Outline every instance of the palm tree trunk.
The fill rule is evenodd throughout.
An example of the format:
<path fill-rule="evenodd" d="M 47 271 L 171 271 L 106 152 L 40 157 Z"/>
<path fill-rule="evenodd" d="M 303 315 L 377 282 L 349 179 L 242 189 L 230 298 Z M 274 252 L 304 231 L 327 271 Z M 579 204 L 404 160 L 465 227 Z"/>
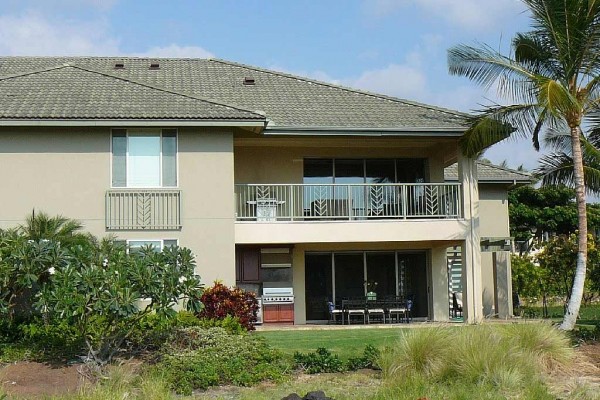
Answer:
<path fill-rule="evenodd" d="M 568 331 L 574 329 L 581 303 L 583 295 L 586 272 L 587 254 L 587 216 L 585 192 L 583 163 L 580 137 L 581 131 L 579 126 L 571 127 L 571 140 L 574 171 L 574 178 L 578 216 L 578 251 L 575 276 L 571 293 L 560 329 Z"/>

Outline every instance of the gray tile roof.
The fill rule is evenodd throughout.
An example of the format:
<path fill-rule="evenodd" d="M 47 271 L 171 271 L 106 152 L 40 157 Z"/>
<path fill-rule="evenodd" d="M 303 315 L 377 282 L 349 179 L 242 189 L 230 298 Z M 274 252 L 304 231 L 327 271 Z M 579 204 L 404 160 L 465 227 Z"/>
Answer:
<path fill-rule="evenodd" d="M 478 181 L 482 183 L 511 183 L 515 182 L 522 183 L 532 183 L 532 177 L 529 173 L 506 168 L 491 164 L 481 162 L 477 162 Z M 444 176 L 446 181 L 458 181 L 458 164 L 454 164 L 444 169 Z"/>
<path fill-rule="evenodd" d="M 53 67 L 65 63 L 159 88 L 185 95 L 207 99 L 249 111 L 264 114 L 269 121 L 269 129 L 341 129 L 409 131 L 460 132 L 465 129 L 464 115 L 458 112 L 381 95 L 374 94 L 316 81 L 310 79 L 220 60 L 206 59 L 166 59 L 103 57 L 0 57 L 0 76 Z M 255 85 L 243 85 L 244 77 L 254 78 Z M 151 62 L 158 62 L 161 67 L 156 70 L 148 69 Z M 123 70 L 113 68 L 118 61 L 124 64 Z M 52 89 L 45 85 L 37 93 Z M 151 114 L 151 107 L 147 106 L 145 111 Z M 66 97 L 70 93 L 60 93 Z M 118 97 L 118 90 L 113 94 Z"/>
<path fill-rule="evenodd" d="M 147 85 L 133 82 L 79 67 L 66 64 L 61 66 L 47 69 L 7 76 L 0 78 L 0 118 L 5 119 L 175 119 L 179 120 L 194 119 L 242 119 L 259 120 L 264 118 L 260 115 L 214 103 Z"/>

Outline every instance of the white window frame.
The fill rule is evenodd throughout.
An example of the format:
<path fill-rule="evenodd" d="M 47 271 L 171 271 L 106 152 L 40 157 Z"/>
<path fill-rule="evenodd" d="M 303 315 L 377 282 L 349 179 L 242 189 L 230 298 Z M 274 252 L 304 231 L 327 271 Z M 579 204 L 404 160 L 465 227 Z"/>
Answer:
<path fill-rule="evenodd" d="M 127 253 L 129 253 L 130 247 L 130 243 L 133 242 L 160 242 L 160 246 L 158 250 L 159 252 L 163 250 L 165 246 L 164 243 L 166 241 L 176 241 L 176 245 L 179 246 L 179 239 L 174 238 L 170 239 L 169 238 L 163 239 L 153 239 L 155 238 L 149 239 L 141 239 L 137 238 L 139 239 L 125 239 L 125 240 L 127 247 Z"/>
<path fill-rule="evenodd" d="M 112 128 L 109 136 L 110 158 L 110 189 L 179 189 L 180 180 L 179 179 L 179 132 L 177 128 L 170 128 Z M 126 159 L 126 181 L 128 181 L 130 164 L 128 161 L 129 159 L 129 140 L 130 132 L 154 134 L 158 133 L 160 140 L 159 167 L 160 173 L 160 186 L 131 186 L 127 185 L 122 187 L 118 186 L 113 186 L 113 130 L 124 130 L 126 139 L 126 151 L 125 155 Z M 163 129 L 175 130 L 176 146 L 176 178 L 177 186 L 163 186 L 163 152 L 162 148 L 163 140 Z"/>

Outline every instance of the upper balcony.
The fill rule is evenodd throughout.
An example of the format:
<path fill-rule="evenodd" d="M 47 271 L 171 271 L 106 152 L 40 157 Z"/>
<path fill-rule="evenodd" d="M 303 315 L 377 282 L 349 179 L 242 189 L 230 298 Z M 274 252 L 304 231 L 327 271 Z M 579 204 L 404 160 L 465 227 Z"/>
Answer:
<path fill-rule="evenodd" d="M 396 184 L 387 183 L 383 184 L 235 184 L 236 220 L 242 222 L 257 222 L 261 223 L 312 221 L 330 221 L 335 222 L 373 220 L 400 220 L 405 219 L 420 220 L 459 219 L 463 217 L 461 198 L 461 185 L 457 183 L 434 183 Z"/>

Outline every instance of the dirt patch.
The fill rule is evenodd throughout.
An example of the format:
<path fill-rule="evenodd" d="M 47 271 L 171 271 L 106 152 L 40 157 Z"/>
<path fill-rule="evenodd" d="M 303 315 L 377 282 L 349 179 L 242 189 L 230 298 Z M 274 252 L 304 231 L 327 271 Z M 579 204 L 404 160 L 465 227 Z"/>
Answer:
<path fill-rule="evenodd" d="M 570 396 L 578 398 L 593 399 L 600 399 L 600 344 L 586 344 L 581 346 L 576 349 L 574 358 L 570 364 L 558 368 L 551 373 L 547 380 L 547 383 L 553 393 L 562 399 Z"/>
<path fill-rule="evenodd" d="M 38 398 L 55 395 L 59 395 L 76 392 L 83 380 L 78 372 L 77 365 L 68 366 L 64 365 L 54 365 L 32 362 L 17 362 L 19 363 L 10 364 L 0 368 L 0 384 L 5 392 L 9 395 L 30 398 Z"/>

